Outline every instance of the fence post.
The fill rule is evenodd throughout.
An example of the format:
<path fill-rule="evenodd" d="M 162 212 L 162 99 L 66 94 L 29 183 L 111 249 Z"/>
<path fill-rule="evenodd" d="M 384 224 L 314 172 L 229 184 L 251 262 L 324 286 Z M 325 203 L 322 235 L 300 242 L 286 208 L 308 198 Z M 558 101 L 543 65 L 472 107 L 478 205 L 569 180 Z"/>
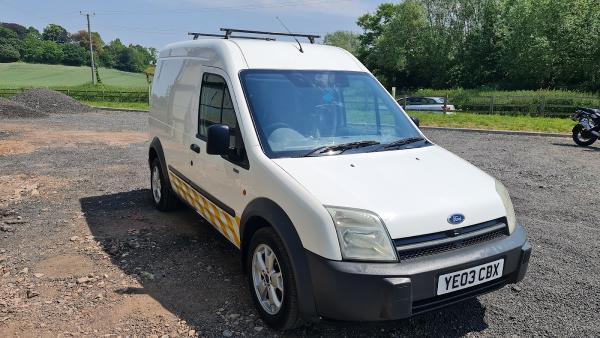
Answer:
<path fill-rule="evenodd" d="M 394 99 L 395 101 L 396 99 L 396 88 L 394 85 L 392 88 L 392 95 Z"/>
<path fill-rule="evenodd" d="M 546 101 L 545 96 L 541 96 L 540 103 L 540 113 L 543 118 L 545 115 L 545 109 Z"/>
<path fill-rule="evenodd" d="M 495 96 L 492 96 L 491 98 L 490 113 L 491 114 L 495 113 L 494 112 L 495 98 Z"/>

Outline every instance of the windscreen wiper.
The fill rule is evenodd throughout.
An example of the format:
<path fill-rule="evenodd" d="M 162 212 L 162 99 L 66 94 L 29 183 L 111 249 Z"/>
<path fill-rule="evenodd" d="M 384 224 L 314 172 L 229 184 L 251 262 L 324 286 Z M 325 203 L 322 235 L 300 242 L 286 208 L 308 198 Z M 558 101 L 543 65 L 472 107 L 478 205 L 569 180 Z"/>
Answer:
<path fill-rule="evenodd" d="M 399 147 L 411 144 L 422 141 L 426 141 L 427 142 L 423 137 L 411 137 L 407 138 L 404 138 L 384 145 L 382 149 L 386 149 L 399 148 Z"/>
<path fill-rule="evenodd" d="M 303 156 L 306 157 L 339 154 L 347 150 L 376 145 L 380 144 L 380 142 L 370 140 L 372 141 L 361 141 L 342 144 L 338 144 L 329 146 L 320 147 L 311 151 Z"/>

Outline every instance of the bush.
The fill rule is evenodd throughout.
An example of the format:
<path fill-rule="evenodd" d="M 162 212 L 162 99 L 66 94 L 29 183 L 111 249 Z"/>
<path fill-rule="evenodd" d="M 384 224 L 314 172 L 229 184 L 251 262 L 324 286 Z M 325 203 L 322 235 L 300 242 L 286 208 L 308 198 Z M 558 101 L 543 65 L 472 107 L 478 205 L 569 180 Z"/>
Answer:
<path fill-rule="evenodd" d="M 78 44 L 66 44 L 62 46 L 62 64 L 75 66 L 79 66 L 86 63 L 88 58 L 86 50 Z"/>
<path fill-rule="evenodd" d="M 18 61 L 20 58 L 19 48 L 20 42 L 18 39 L 18 35 L 13 31 L 4 27 L 0 27 L 0 62 L 11 62 Z"/>
<path fill-rule="evenodd" d="M 42 62 L 43 58 L 44 50 L 42 44 L 42 40 L 39 39 L 32 35 L 30 35 L 23 40 L 20 47 L 20 53 L 23 61 L 35 63 L 36 62 Z"/>
<path fill-rule="evenodd" d="M 43 51 L 42 60 L 39 60 L 43 63 L 56 64 L 60 63 L 63 57 L 62 47 L 57 43 L 53 41 L 42 41 L 41 43 Z"/>
<path fill-rule="evenodd" d="M 18 50 L 14 47 L 10 45 L 0 45 L 0 62 L 11 62 L 18 61 L 20 58 L 20 54 Z"/>
<path fill-rule="evenodd" d="M 29 36 L 23 40 L 20 47 L 20 53 L 23 61 L 34 63 L 59 64 L 63 59 L 63 46 L 53 41 L 45 40 L 41 40 L 33 36 Z M 66 47 L 69 52 L 71 47 Z"/>

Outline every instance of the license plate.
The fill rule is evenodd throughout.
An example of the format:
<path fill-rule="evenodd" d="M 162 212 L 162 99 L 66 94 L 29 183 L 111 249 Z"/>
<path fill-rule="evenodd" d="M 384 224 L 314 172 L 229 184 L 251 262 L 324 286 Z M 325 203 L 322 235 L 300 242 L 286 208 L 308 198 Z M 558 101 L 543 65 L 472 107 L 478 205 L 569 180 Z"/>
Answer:
<path fill-rule="evenodd" d="M 495 261 L 458 271 L 442 275 L 438 278 L 437 295 L 441 295 L 453 292 L 475 286 L 498 278 L 502 277 L 503 269 L 504 259 L 500 259 Z"/>

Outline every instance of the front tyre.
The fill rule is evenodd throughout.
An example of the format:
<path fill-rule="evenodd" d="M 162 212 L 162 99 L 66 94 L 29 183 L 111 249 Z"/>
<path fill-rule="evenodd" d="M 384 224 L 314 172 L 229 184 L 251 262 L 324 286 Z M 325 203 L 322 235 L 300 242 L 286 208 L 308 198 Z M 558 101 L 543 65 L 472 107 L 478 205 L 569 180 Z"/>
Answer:
<path fill-rule="evenodd" d="M 178 204 L 178 200 L 168 181 L 166 179 L 165 173 L 162 171 L 159 159 L 156 158 L 152 161 L 150 170 L 151 172 L 151 193 L 154 206 L 161 211 L 167 211 L 174 210 Z"/>
<path fill-rule="evenodd" d="M 597 139 L 597 137 L 586 130 L 585 129 L 581 124 L 578 124 L 573 128 L 572 133 L 573 139 L 576 144 L 583 147 L 586 147 L 594 143 Z"/>
<path fill-rule="evenodd" d="M 275 329 L 284 330 L 295 328 L 301 325 L 297 302 L 297 290 L 291 263 L 282 241 L 272 228 L 265 227 L 258 230 L 252 237 L 246 261 L 247 277 L 253 300 L 261 318 L 266 324 Z"/>

